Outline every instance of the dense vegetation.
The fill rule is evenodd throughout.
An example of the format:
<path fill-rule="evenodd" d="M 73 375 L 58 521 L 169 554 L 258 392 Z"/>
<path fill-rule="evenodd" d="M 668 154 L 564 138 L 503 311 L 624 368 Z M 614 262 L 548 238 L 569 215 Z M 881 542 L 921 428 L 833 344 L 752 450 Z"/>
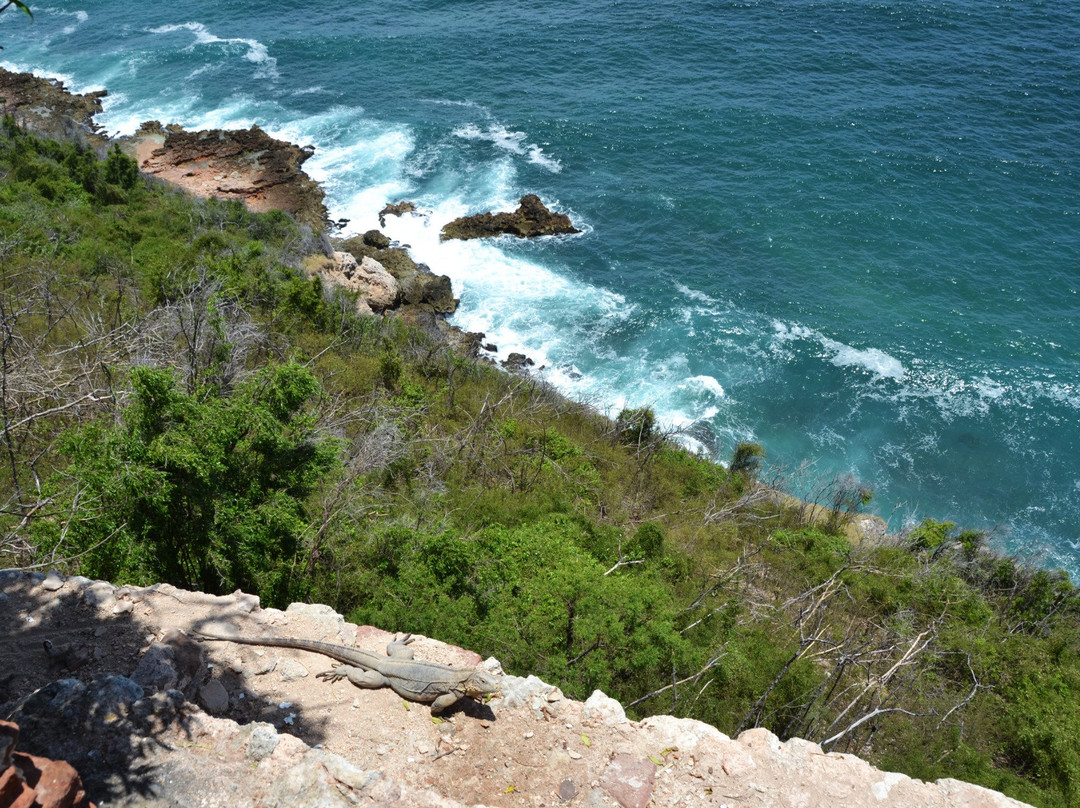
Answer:
<path fill-rule="evenodd" d="M 2 413 L 0 565 L 52 566 L 127 583 L 169 582 L 214 592 L 255 591 L 270 606 L 304 598 L 330 603 L 354 621 L 427 634 L 497 656 L 511 673 L 535 673 L 580 698 L 599 687 L 640 715 L 660 711 L 709 721 L 728 734 L 763 725 L 784 737 L 799 735 L 924 779 L 957 776 L 1041 805 L 1080 805 L 1080 597 L 1065 575 L 1027 567 L 985 551 L 984 536 L 930 520 L 898 537 L 852 544 L 844 528 L 870 492 L 842 478 L 819 485 L 815 509 L 775 494 L 785 476 L 770 470 L 758 445 L 735 446 L 727 469 L 673 445 L 646 408 L 607 417 L 560 397 L 540 382 L 462 358 L 393 318 L 359 317 L 350 296 L 321 286 L 298 269 L 304 256 L 320 249 L 320 239 L 281 214 L 253 215 L 237 204 L 195 201 L 139 178 L 132 162 L 114 149 L 103 162 L 78 147 L 28 137 L 7 120 L 0 143 L 0 377 Z"/>

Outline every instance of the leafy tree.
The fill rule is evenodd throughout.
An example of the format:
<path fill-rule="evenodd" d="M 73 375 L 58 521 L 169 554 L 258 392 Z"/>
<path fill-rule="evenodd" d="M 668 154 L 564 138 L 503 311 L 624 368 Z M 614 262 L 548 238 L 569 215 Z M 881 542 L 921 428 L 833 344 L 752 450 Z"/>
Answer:
<path fill-rule="evenodd" d="M 62 448 L 72 461 L 64 475 L 73 483 L 68 490 L 81 515 L 68 524 L 69 540 L 87 554 L 83 568 L 92 575 L 143 583 L 164 580 L 183 587 L 221 593 L 243 587 L 278 605 L 295 596 L 298 583 L 290 574 L 307 520 L 302 500 L 336 464 L 337 446 L 331 441 L 315 439 L 313 418 L 304 405 L 319 393 L 319 385 L 308 370 L 294 363 L 266 369 L 226 397 L 182 393 L 171 371 L 142 367 L 132 371 L 133 399 L 116 426 L 90 424 L 67 434 Z"/>
<path fill-rule="evenodd" d="M 766 455 L 764 447 L 757 443 L 744 441 L 739 443 L 735 448 L 729 470 L 734 474 L 742 475 L 750 479 L 754 479 L 760 471 L 762 460 Z"/>
<path fill-rule="evenodd" d="M 656 421 L 655 414 L 651 408 L 647 407 L 640 408 L 627 408 L 622 410 L 616 418 L 616 432 L 620 441 L 625 445 L 634 446 L 640 446 L 649 442 L 656 436 Z"/>

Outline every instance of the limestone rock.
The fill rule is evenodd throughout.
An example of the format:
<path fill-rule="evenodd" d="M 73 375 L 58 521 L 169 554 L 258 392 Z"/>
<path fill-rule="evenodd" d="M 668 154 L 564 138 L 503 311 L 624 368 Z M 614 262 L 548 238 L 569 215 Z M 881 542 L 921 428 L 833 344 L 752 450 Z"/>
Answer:
<path fill-rule="evenodd" d="M 587 699 L 583 706 L 584 715 L 587 720 L 592 720 L 610 726 L 621 724 L 627 721 L 624 709 L 618 701 L 607 696 L 601 690 L 595 690 L 591 696 Z"/>
<path fill-rule="evenodd" d="M 309 274 L 319 276 L 328 282 L 359 294 L 359 303 L 370 312 L 377 313 L 396 306 L 402 295 L 398 281 L 377 261 L 365 255 L 361 261 L 348 252 L 334 252 L 331 257 L 314 256 L 305 261 Z"/>
<path fill-rule="evenodd" d="M 364 299 L 374 311 L 379 311 L 394 307 L 398 302 L 400 294 L 400 288 L 396 280 L 380 263 L 369 257 L 365 257 L 358 266 L 355 275 L 358 283 L 363 285 Z"/>
<path fill-rule="evenodd" d="M 308 669 L 300 663 L 291 659 L 285 659 L 280 662 L 277 669 L 281 679 L 284 682 L 292 682 L 307 677 L 309 673 Z"/>
<path fill-rule="evenodd" d="M 64 583 L 63 576 L 56 570 L 50 570 L 42 584 L 42 588 L 48 591 L 56 591 L 63 587 Z"/>
<path fill-rule="evenodd" d="M 733 739 L 701 721 L 657 715 L 638 722 L 621 720 L 621 706 L 599 692 L 581 704 L 536 677 L 502 676 L 503 695 L 485 703 L 466 701 L 435 725 L 426 706 L 406 702 L 389 688 L 359 689 L 347 681 L 329 682 L 310 676 L 284 682 L 280 676 L 251 676 L 252 669 L 274 658 L 320 668 L 334 663 L 308 651 L 200 643 L 223 690 L 209 684 L 195 700 L 223 715 L 215 718 L 170 688 L 156 693 L 116 672 L 142 665 L 136 651 L 157 636 L 157 650 L 179 670 L 177 634 L 195 629 L 224 633 L 337 640 L 381 655 L 393 633 L 347 623 L 332 609 L 314 604 L 242 611 L 242 596 L 214 597 L 167 587 L 123 587 L 114 594 L 138 607 L 123 618 L 87 608 L 68 578 L 62 590 L 71 597 L 54 597 L 40 586 L 46 576 L 0 572 L 0 582 L 9 598 L 0 610 L 17 615 L 28 611 L 29 601 L 50 602 L 49 619 L 80 623 L 90 617 L 101 624 L 92 634 L 95 655 L 75 678 L 50 681 L 39 642 L 8 644 L 21 675 L 6 686 L 12 700 L 0 707 L 21 723 L 20 752 L 68 761 L 81 773 L 89 796 L 105 804 L 150 806 L 199 805 L 228 808 L 265 806 L 375 804 L 391 806 L 508 805 L 653 806 L 770 808 L 775 805 L 858 808 L 976 808 L 1019 808 L 1020 804 L 992 791 L 948 779 L 927 783 L 877 769 L 851 754 L 824 753 L 817 744 L 795 738 L 784 742 L 765 729 L 752 729 Z M 419 636 L 412 645 L 418 660 L 466 666 L 478 664 L 478 655 Z M 11 745 L 0 728 L 0 760 Z M 53 633 L 56 642 L 78 640 L 74 634 Z M 326 747 L 312 749 L 297 734 Z M 497 671 L 494 659 L 479 664 Z"/>
<path fill-rule="evenodd" d="M 514 212 L 484 213 L 458 218 L 445 225 L 440 236 L 442 240 L 483 238 L 507 234 L 523 238 L 563 234 L 573 234 L 581 232 L 571 222 L 567 215 L 550 211 L 534 193 L 520 198 L 519 207 Z"/>

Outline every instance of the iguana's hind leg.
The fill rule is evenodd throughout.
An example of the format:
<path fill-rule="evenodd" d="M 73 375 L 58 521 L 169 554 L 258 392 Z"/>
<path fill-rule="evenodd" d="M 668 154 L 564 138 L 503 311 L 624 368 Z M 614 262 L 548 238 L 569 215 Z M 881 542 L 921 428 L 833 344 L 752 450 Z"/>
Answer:
<path fill-rule="evenodd" d="M 342 665 L 316 675 L 318 679 L 334 682 L 346 677 L 355 686 L 363 688 L 375 689 L 389 686 L 390 682 L 385 676 L 377 671 L 364 669 L 353 666 Z"/>
<path fill-rule="evenodd" d="M 389 658 L 411 660 L 415 657 L 413 650 L 407 646 L 414 641 L 412 634 L 398 634 L 392 642 L 388 644 L 386 651 Z"/>

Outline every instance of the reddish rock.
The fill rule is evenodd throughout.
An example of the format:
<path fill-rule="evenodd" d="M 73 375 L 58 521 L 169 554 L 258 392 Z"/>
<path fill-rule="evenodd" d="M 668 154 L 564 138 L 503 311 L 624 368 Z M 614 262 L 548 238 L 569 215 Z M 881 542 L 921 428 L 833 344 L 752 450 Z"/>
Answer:
<path fill-rule="evenodd" d="M 286 211 L 299 221 L 321 231 L 328 225 L 323 190 L 300 167 L 313 154 L 313 150 L 272 138 L 256 125 L 247 130 L 212 130 L 189 132 L 175 126 L 162 127 L 160 123 L 153 121 L 144 124 L 128 144 L 129 151 L 133 150 L 141 170 L 183 188 L 196 196 L 240 200 L 256 213 L 277 209 Z"/>
<path fill-rule="evenodd" d="M 656 766 L 651 761 L 623 753 L 615 755 L 602 774 L 599 785 L 624 808 L 645 808 L 652 798 L 655 781 Z"/>
<path fill-rule="evenodd" d="M 19 737 L 19 726 L 12 722 L 0 721 L 0 806 L 7 808 L 94 808 L 93 803 L 88 800 L 79 775 L 69 763 L 12 751 Z"/>

